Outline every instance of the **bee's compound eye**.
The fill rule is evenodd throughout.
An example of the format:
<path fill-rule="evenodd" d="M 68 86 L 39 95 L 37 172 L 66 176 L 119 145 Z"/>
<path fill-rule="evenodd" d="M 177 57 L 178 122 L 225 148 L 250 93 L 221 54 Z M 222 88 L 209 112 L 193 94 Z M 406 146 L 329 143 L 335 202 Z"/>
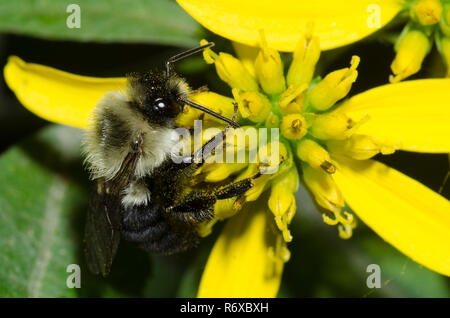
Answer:
<path fill-rule="evenodd" d="M 154 106 L 155 110 L 164 110 L 167 106 L 166 102 L 161 98 L 157 98 L 155 101 Z"/>

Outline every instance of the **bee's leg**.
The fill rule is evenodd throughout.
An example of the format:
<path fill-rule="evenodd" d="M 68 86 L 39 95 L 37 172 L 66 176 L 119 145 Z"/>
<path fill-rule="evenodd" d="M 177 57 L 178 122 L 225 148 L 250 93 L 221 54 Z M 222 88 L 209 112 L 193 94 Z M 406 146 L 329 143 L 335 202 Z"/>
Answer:
<path fill-rule="evenodd" d="M 190 163 L 185 170 L 185 175 L 192 175 L 197 169 L 201 167 L 206 160 L 211 154 L 212 149 L 218 147 L 222 142 L 222 146 L 225 138 L 226 134 L 231 127 L 231 123 L 223 130 L 217 134 L 208 141 L 198 150 L 191 156 L 186 158 L 185 162 L 189 162 Z M 232 122 L 234 123 L 236 118 L 238 107 L 237 103 L 233 103 L 234 108 L 234 112 L 232 118 Z"/>
<path fill-rule="evenodd" d="M 220 200 L 234 197 L 242 195 L 247 191 L 253 186 L 252 180 L 256 179 L 262 175 L 260 171 L 253 176 L 236 182 L 234 182 L 229 184 L 218 188 L 214 190 L 215 195 L 216 199 Z"/>
<path fill-rule="evenodd" d="M 192 191 L 181 199 L 174 205 L 166 208 L 166 212 L 169 213 L 173 217 L 177 218 L 182 221 L 187 221 L 191 223 L 198 223 L 203 221 L 212 219 L 213 215 L 214 215 L 213 208 L 216 199 L 213 194 L 205 191 Z"/>
<path fill-rule="evenodd" d="M 231 127 L 230 123 L 226 128 L 219 133 L 213 137 L 208 141 L 193 155 L 193 159 L 198 161 L 198 160 L 201 155 L 201 160 L 200 164 L 203 164 L 207 158 L 208 158 L 211 153 L 211 150 L 215 148 L 221 144 L 219 143 L 223 143 L 226 134 Z M 236 117 L 238 107 L 237 103 L 233 103 L 234 108 L 234 112 L 231 120 L 234 124 Z M 207 154 L 205 157 L 205 153 Z"/>
<path fill-rule="evenodd" d="M 258 172 L 258 173 L 251 177 L 220 187 L 211 191 L 192 191 L 184 197 L 175 205 L 167 209 L 167 212 L 175 212 L 173 215 L 185 220 L 189 220 L 195 222 L 201 222 L 212 218 L 214 214 L 213 211 L 213 206 L 216 201 L 219 200 L 235 197 L 242 195 L 253 186 L 252 180 L 257 178 L 262 174 Z"/>

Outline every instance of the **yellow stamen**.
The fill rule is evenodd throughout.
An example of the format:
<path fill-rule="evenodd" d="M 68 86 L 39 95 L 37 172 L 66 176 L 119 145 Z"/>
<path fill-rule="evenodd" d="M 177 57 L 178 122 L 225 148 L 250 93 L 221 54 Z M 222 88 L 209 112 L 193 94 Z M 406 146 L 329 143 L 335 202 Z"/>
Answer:
<path fill-rule="evenodd" d="M 341 239 L 347 239 L 351 238 L 352 234 L 352 229 L 351 225 L 345 224 L 339 224 L 338 227 L 339 235 Z"/>
<path fill-rule="evenodd" d="M 275 247 L 270 247 L 268 251 L 268 257 L 274 260 L 280 261 L 284 263 L 290 260 L 290 255 L 291 255 L 289 250 L 286 245 L 285 241 L 279 238 L 278 237 Z M 274 275 L 268 269 L 267 275 Z"/>
<path fill-rule="evenodd" d="M 294 140 L 298 140 L 302 138 L 306 135 L 307 131 L 307 126 L 306 121 L 302 115 L 298 114 L 289 114 L 282 118 L 281 128 L 281 132 L 284 137 L 288 139 Z"/>
<path fill-rule="evenodd" d="M 275 222 L 278 228 L 282 233 L 283 238 L 285 242 L 291 242 L 293 238 L 288 228 L 288 223 L 286 219 L 286 215 L 282 215 L 284 216 L 275 216 Z"/>
<path fill-rule="evenodd" d="M 337 217 L 335 213 L 331 211 L 327 211 L 323 213 L 322 212 L 322 216 L 324 223 L 325 223 L 331 226 L 337 225 L 339 222 Z M 334 217 L 331 217 L 332 216 Z"/>
<path fill-rule="evenodd" d="M 330 108 L 338 101 L 347 95 L 351 88 L 354 81 L 355 83 L 358 73 L 356 69 L 361 59 L 357 56 L 353 56 L 350 63 L 351 64 L 350 68 L 345 68 L 329 73 L 326 77 L 310 90 L 308 97 L 311 104 L 316 110 L 324 111 Z"/>
<path fill-rule="evenodd" d="M 338 217 L 337 218 L 340 223 L 345 224 L 351 225 L 354 221 L 355 220 L 353 215 L 346 211 L 339 213 Z"/>

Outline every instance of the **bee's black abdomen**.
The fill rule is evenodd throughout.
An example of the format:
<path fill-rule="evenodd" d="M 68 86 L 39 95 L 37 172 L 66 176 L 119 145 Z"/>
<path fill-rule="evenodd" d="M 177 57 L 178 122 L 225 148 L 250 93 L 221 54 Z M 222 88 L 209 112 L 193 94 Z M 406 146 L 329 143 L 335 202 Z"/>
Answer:
<path fill-rule="evenodd" d="M 198 237 L 193 227 L 188 224 L 168 222 L 160 210 L 155 206 L 139 205 L 141 206 L 134 205 L 125 209 L 122 221 L 121 234 L 123 239 L 139 244 L 140 247 L 147 251 L 165 254 L 170 254 L 183 251 L 195 245 L 198 241 Z"/>
<path fill-rule="evenodd" d="M 196 245 L 199 241 L 199 237 L 192 231 L 184 232 L 182 233 L 171 230 L 165 232 L 162 236 L 157 239 L 149 240 L 145 241 L 140 244 L 140 247 L 147 251 L 159 253 L 164 254 L 172 254 L 184 251 Z"/>

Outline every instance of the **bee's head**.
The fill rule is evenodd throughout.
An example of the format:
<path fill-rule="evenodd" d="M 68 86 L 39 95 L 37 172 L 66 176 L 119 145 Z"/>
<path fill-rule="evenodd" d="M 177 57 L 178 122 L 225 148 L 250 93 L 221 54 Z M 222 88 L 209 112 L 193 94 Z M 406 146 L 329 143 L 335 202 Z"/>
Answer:
<path fill-rule="evenodd" d="M 146 72 L 148 73 L 133 73 L 128 76 L 128 90 L 133 106 L 151 123 L 169 127 L 173 126 L 174 120 L 182 111 L 183 105 L 180 100 L 186 98 L 189 89 L 186 83 L 180 78 L 175 75 L 173 75 L 168 78 L 164 72 L 158 73 Z"/>

